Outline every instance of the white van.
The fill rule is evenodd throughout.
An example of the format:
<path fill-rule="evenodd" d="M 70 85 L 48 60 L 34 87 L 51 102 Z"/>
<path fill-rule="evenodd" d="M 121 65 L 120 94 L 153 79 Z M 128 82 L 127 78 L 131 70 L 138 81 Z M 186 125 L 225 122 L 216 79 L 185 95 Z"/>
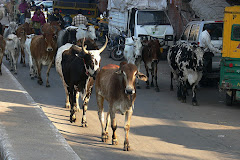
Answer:
<path fill-rule="evenodd" d="M 206 29 L 204 27 L 208 24 L 210 24 L 214 26 L 214 30 L 210 33 L 211 39 L 211 43 L 212 43 L 214 47 L 219 48 L 219 49 L 222 48 L 223 36 L 223 21 L 193 21 L 189 23 L 188 23 L 185 29 L 182 34 L 181 39 L 180 37 L 180 42 L 193 43 L 200 45 L 201 41 L 200 42 L 200 37 L 201 33 Z M 215 70 L 219 70 L 220 64 L 221 54 L 219 53 L 217 54 L 215 54 L 212 60 L 213 64 L 212 65 L 212 69 Z"/>

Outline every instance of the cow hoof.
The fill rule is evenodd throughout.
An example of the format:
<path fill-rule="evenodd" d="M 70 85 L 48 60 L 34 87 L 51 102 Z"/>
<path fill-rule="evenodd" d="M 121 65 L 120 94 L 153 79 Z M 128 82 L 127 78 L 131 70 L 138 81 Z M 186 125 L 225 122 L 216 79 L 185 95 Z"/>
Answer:
<path fill-rule="evenodd" d="M 124 144 L 124 146 L 123 150 L 126 151 L 130 151 L 131 149 L 129 144 Z"/>
<path fill-rule="evenodd" d="M 17 72 L 14 72 L 15 75 L 17 75 Z"/>
<path fill-rule="evenodd" d="M 83 128 L 87 128 L 88 126 L 87 122 L 81 124 Z"/>
<path fill-rule="evenodd" d="M 140 86 L 136 86 L 137 89 L 141 89 L 141 87 Z"/>
<path fill-rule="evenodd" d="M 43 81 L 42 80 L 38 80 L 38 84 L 41 85 L 43 84 Z"/>
<path fill-rule="evenodd" d="M 102 136 L 102 142 L 107 142 L 108 138 L 108 134 L 107 133 L 103 133 Z"/>
<path fill-rule="evenodd" d="M 118 145 L 118 140 L 116 139 L 112 139 L 112 145 Z"/>
<path fill-rule="evenodd" d="M 181 101 L 182 103 L 186 103 L 186 100 L 182 99 Z"/>
<path fill-rule="evenodd" d="M 81 110 L 79 106 L 77 106 L 76 112 L 80 112 Z"/>
<path fill-rule="evenodd" d="M 193 107 L 194 106 L 198 106 L 198 103 L 196 102 L 192 102 Z"/>
<path fill-rule="evenodd" d="M 76 116 L 74 115 L 72 116 L 70 116 L 70 122 L 73 123 L 74 122 L 75 124 L 76 120 Z"/>
<path fill-rule="evenodd" d="M 68 108 L 72 107 L 71 106 L 70 103 L 66 103 L 65 107 Z"/>
<path fill-rule="evenodd" d="M 148 86 L 146 86 L 146 89 L 150 89 L 150 87 Z"/>
<path fill-rule="evenodd" d="M 13 71 L 12 67 L 10 70 L 11 71 Z"/>
<path fill-rule="evenodd" d="M 156 93 L 157 92 L 160 92 L 160 89 L 159 88 L 155 88 Z"/>
<path fill-rule="evenodd" d="M 47 84 L 46 87 L 49 88 L 50 86 L 51 85 Z"/>
<path fill-rule="evenodd" d="M 34 80 L 34 77 L 31 76 L 31 80 Z"/>

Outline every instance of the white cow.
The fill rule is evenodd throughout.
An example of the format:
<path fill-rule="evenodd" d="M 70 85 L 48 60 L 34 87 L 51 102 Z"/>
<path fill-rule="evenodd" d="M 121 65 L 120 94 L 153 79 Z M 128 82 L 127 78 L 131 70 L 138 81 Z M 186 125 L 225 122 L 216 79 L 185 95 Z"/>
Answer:
<path fill-rule="evenodd" d="M 29 63 L 30 73 L 31 79 L 33 79 L 36 73 L 35 74 L 36 70 L 36 65 L 33 64 L 34 62 L 32 58 L 31 53 L 30 47 L 32 39 L 35 35 L 36 34 L 30 34 L 32 35 L 27 35 L 25 43 L 24 51 L 26 55 L 27 54 L 29 58 Z"/>
<path fill-rule="evenodd" d="M 93 40 L 96 39 L 96 35 L 94 26 L 90 26 L 86 27 L 86 26 L 82 24 L 78 27 L 76 35 L 77 41 L 80 39 L 83 39 L 85 36 L 85 38 L 89 38 Z"/>
<path fill-rule="evenodd" d="M 4 31 L 3 37 L 6 38 L 9 36 L 7 35 L 14 34 L 15 34 L 16 31 L 18 26 L 16 22 L 10 22 L 9 27 L 8 25 L 8 29 L 7 27 Z"/>
<path fill-rule="evenodd" d="M 17 61 L 20 53 L 21 45 L 20 47 L 20 42 L 19 38 L 15 35 L 14 34 L 10 34 L 10 36 L 9 34 L 6 40 L 6 54 L 9 56 L 10 60 L 11 67 L 11 71 L 13 71 L 13 66 L 14 68 L 14 74 L 17 74 Z"/>
<path fill-rule="evenodd" d="M 124 52 L 124 56 L 128 63 L 135 64 L 137 67 L 139 72 L 140 70 L 141 59 L 142 53 L 142 45 L 140 37 L 128 37 L 130 38 L 125 38 L 125 45 Z M 139 83 L 137 78 L 136 82 L 137 84 L 137 88 L 140 88 Z"/>

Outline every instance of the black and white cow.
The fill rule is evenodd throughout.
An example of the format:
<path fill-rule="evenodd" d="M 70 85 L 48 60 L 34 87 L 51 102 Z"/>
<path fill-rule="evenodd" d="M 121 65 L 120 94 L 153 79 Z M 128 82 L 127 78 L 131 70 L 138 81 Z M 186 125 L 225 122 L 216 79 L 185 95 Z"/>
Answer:
<path fill-rule="evenodd" d="M 89 100 L 91 93 L 88 92 L 90 86 L 92 86 L 91 81 L 92 83 L 91 77 L 95 78 L 100 66 L 101 57 L 100 54 L 106 47 L 108 41 L 107 38 L 104 45 L 101 49 L 97 50 L 86 50 L 86 48 L 79 47 L 75 45 L 68 43 L 59 48 L 56 57 L 56 69 L 60 76 L 62 80 L 63 84 L 66 94 L 66 107 L 70 106 L 69 105 L 69 100 L 71 105 L 70 118 L 70 122 L 75 122 L 76 118 L 75 112 L 77 111 L 77 99 L 79 92 L 84 102 L 83 107 L 83 112 L 82 125 L 87 127 L 86 115 L 85 115 L 87 108 L 87 104 Z M 83 45 L 84 47 L 84 40 Z"/>
<path fill-rule="evenodd" d="M 76 38 L 77 29 L 79 28 L 72 26 L 70 26 L 66 28 L 60 31 L 59 30 L 57 42 L 58 48 L 59 48 L 63 45 L 67 43 L 76 44 L 77 41 Z"/>
<path fill-rule="evenodd" d="M 188 44 L 182 43 L 183 44 L 178 44 L 171 47 L 168 52 L 168 57 L 167 57 L 171 70 L 171 87 L 170 85 L 171 90 L 173 90 L 172 79 L 173 77 L 176 81 L 177 79 L 178 88 L 177 95 L 179 100 L 180 100 L 184 103 L 186 103 L 186 93 L 189 86 L 192 90 L 193 95 L 192 96 L 192 104 L 194 105 L 198 105 L 196 97 L 196 87 L 201 79 L 202 78 L 203 66 L 203 59 L 204 51 L 199 47 L 195 45 Z"/>

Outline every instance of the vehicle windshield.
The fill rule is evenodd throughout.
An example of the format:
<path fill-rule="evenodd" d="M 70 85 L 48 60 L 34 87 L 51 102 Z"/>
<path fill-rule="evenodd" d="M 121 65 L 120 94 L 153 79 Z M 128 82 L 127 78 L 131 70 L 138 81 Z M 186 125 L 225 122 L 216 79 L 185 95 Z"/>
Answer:
<path fill-rule="evenodd" d="M 211 40 L 217 40 L 222 39 L 223 35 L 223 23 L 208 23 L 214 26 L 213 28 L 215 29 L 211 32 L 210 31 Z M 207 25 L 209 24 L 205 24 L 204 27 Z M 202 29 L 205 30 L 205 28 Z"/>
<path fill-rule="evenodd" d="M 170 23 L 164 11 L 139 11 L 137 17 L 137 24 L 140 25 L 170 25 Z"/>

